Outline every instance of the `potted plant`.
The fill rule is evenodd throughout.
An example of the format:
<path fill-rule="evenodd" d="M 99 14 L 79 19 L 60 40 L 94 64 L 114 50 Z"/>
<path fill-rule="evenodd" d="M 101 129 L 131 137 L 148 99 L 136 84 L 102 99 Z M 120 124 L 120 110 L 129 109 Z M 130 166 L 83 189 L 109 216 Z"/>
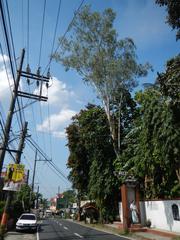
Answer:
<path fill-rule="evenodd" d="M 145 223 L 145 226 L 149 228 L 151 227 L 151 220 L 149 219 L 147 219 Z"/>

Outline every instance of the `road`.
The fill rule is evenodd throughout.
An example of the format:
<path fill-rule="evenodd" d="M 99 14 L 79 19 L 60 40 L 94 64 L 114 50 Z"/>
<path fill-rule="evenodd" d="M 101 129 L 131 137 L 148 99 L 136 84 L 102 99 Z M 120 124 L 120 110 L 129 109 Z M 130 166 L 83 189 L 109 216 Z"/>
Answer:
<path fill-rule="evenodd" d="M 38 236 L 39 240 L 61 240 L 59 239 L 66 240 L 79 240 L 83 239 L 90 240 L 96 239 L 97 240 L 127 240 L 127 238 L 121 237 L 107 233 L 100 231 L 95 230 L 91 228 L 89 228 L 67 220 L 57 219 L 48 219 L 43 221 L 38 231 Z"/>

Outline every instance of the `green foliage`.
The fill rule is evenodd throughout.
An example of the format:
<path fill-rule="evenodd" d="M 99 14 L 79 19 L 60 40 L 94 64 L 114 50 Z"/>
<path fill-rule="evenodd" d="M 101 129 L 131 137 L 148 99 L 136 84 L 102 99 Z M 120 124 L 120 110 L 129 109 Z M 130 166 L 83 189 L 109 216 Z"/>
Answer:
<path fill-rule="evenodd" d="M 180 149 L 180 124 L 175 122 L 173 112 L 167 102 L 167 97 L 163 96 L 157 87 L 147 88 L 144 92 L 141 91 L 136 94 L 135 98 L 138 104 L 138 114 L 134 120 L 133 128 L 126 137 L 127 147 L 116 162 L 116 167 L 124 170 L 129 174 L 135 175 L 144 186 L 146 198 L 171 197 L 178 196 L 179 192 L 179 171 L 180 167 L 179 163 Z"/>
<path fill-rule="evenodd" d="M 68 206 L 73 204 L 74 203 L 76 198 L 76 194 L 74 190 L 68 190 L 64 192 L 63 193 L 64 197 L 66 200 Z"/>
<path fill-rule="evenodd" d="M 118 154 L 120 147 L 117 142 L 119 137 L 116 128 L 119 120 L 115 116 L 114 109 L 119 112 L 119 117 L 121 117 L 121 106 L 124 101 L 126 101 L 126 97 L 124 97 L 124 93 L 131 91 L 137 84 L 137 77 L 146 76 L 150 66 L 148 63 L 144 65 L 138 63 L 136 55 L 136 47 L 132 39 L 128 38 L 121 40 L 118 39 L 118 35 L 116 31 L 112 26 L 116 16 L 112 9 L 106 9 L 101 13 L 91 11 L 90 6 L 85 6 L 77 16 L 71 26 L 71 32 L 69 38 L 60 39 L 61 46 L 60 51 L 53 56 L 55 60 L 63 64 L 67 70 L 71 69 L 75 69 L 82 77 L 84 81 L 92 86 L 103 103 L 109 124 L 114 146 L 115 153 Z"/>
<path fill-rule="evenodd" d="M 180 1 L 178 0 L 156 0 L 156 3 L 160 5 L 161 6 L 166 6 L 166 11 L 168 12 L 167 21 L 170 26 L 174 29 L 177 29 L 176 40 L 180 39 Z"/>
<path fill-rule="evenodd" d="M 159 74 L 157 80 L 159 82 L 161 91 L 164 96 L 168 97 L 172 105 L 179 105 L 180 101 L 180 55 L 177 56 L 169 60 L 166 65 L 166 72 L 164 73 Z"/>
<path fill-rule="evenodd" d="M 67 167 L 71 169 L 69 176 L 69 178 L 72 182 L 73 188 L 77 189 L 80 195 L 83 195 L 87 193 L 88 177 L 88 162 L 86 150 L 83 144 L 83 142 L 80 136 L 78 122 L 74 119 L 73 123 L 69 125 L 66 129 L 67 136 L 68 140 L 68 144 L 67 145 L 69 149 L 70 153 L 68 160 Z"/>
<path fill-rule="evenodd" d="M 16 194 L 16 199 L 17 205 L 21 205 L 23 210 L 23 211 L 27 211 L 31 208 L 34 201 L 36 197 L 34 193 L 32 193 L 32 191 L 29 185 L 25 184 L 26 185 L 22 185 L 21 189 Z"/>
<path fill-rule="evenodd" d="M 94 105 L 89 104 L 85 110 L 81 110 L 80 113 L 73 118 L 73 122 L 68 128 L 68 140 L 71 140 L 68 144 L 70 151 L 70 155 L 68 165 L 71 169 L 70 176 L 74 186 L 76 186 L 77 182 L 81 182 L 81 189 L 77 189 L 82 193 L 85 192 L 91 199 L 95 200 L 103 218 L 107 217 L 106 213 L 110 202 L 112 202 L 111 215 L 115 214 L 114 213 L 114 202 L 115 194 L 118 190 L 117 181 L 113 173 L 114 173 L 113 160 L 115 159 L 115 155 L 111 139 L 107 120 L 106 115 L 103 109 Z M 79 153 L 79 146 L 80 143 L 83 150 L 84 157 L 82 163 L 77 153 Z M 77 131 L 70 132 L 72 125 L 77 127 L 76 130 L 78 129 L 78 139 L 77 136 Z M 72 133 L 75 133 L 74 139 L 72 136 Z M 73 164 L 72 159 L 71 155 L 73 155 Z M 72 138 L 74 140 L 74 144 L 72 141 Z M 76 160 L 75 155 L 77 158 Z"/>

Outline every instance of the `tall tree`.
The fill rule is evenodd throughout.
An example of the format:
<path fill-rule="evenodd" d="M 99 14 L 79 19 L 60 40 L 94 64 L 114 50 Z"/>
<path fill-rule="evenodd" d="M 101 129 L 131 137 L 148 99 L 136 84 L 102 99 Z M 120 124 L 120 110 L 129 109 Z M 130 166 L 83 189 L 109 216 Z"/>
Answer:
<path fill-rule="evenodd" d="M 151 87 L 142 92 L 143 91 L 137 93 L 135 98 L 138 104 L 138 111 L 139 113 L 134 121 L 134 125 L 132 129 L 126 137 L 127 147 L 123 152 L 121 159 L 124 163 L 118 162 L 116 164 L 120 169 L 124 168 L 128 173 L 133 174 L 139 179 L 140 183 L 144 183 L 144 192 L 146 198 L 171 197 L 176 197 L 180 194 L 179 181 L 180 159 L 179 161 L 180 150 L 180 125 L 175 124 L 173 111 L 167 101 L 167 97 L 163 96 L 157 87 Z"/>
<path fill-rule="evenodd" d="M 156 0 L 156 3 L 160 5 L 161 6 L 166 6 L 166 11 L 168 12 L 167 21 L 170 26 L 174 29 L 177 29 L 176 40 L 180 39 L 180 1 L 178 0 Z"/>
<path fill-rule="evenodd" d="M 178 107 L 179 106 L 180 98 L 180 54 L 175 57 L 167 61 L 166 68 L 166 72 L 164 73 L 158 74 L 157 82 L 160 84 L 160 89 L 163 95 L 169 98 L 171 104 Z"/>
<path fill-rule="evenodd" d="M 113 141 L 114 149 L 117 156 L 120 151 L 120 131 L 116 131 L 116 126 L 115 122 L 119 124 L 119 128 L 120 130 L 121 118 L 121 112 L 124 101 L 126 101 L 125 93 L 132 90 L 133 87 L 137 85 L 137 77 L 144 76 L 146 75 L 149 68 L 149 64 L 141 65 L 143 64 L 138 64 L 136 54 L 136 48 L 132 39 L 128 38 L 121 40 L 118 39 L 118 35 L 116 31 L 113 27 L 113 23 L 115 19 L 116 15 L 111 9 L 106 9 L 102 14 L 98 12 L 92 12 L 89 6 L 85 6 L 77 15 L 71 26 L 71 33 L 70 38 L 60 38 L 61 50 L 53 56 L 56 60 L 64 65 L 67 71 L 71 68 L 76 70 L 82 77 L 85 82 L 93 86 L 102 102 L 107 116 Z M 119 118 L 115 118 L 114 107 L 114 101 L 117 107 L 116 112 L 117 117 L 117 109 Z"/>
<path fill-rule="evenodd" d="M 68 160 L 67 165 L 70 170 L 69 178 L 73 184 L 73 188 L 77 189 L 79 197 L 80 197 L 87 194 L 88 178 L 88 171 L 89 167 L 87 153 L 83 142 L 81 138 L 79 124 L 77 120 L 77 116 L 76 115 L 73 119 L 73 123 L 69 125 L 66 129 L 67 136 L 68 140 L 68 144 L 67 145 L 69 149 L 70 153 Z"/>
<path fill-rule="evenodd" d="M 115 155 L 111 139 L 110 134 L 108 123 L 104 110 L 100 107 L 93 105 L 89 104 L 85 110 L 81 110 L 79 114 L 74 117 L 74 121 L 78 122 L 79 136 L 80 140 L 83 146 L 82 146 L 87 155 L 87 165 L 84 161 L 84 168 L 86 168 L 86 172 L 87 182 L 82 178 L 82 174 L 77 175 L 77 179 L 81 178 L 81 181 L 84 181 L 83 186 L 85 182 L 87 189 L 87 194 L 91 199 L 95 200 L 98 207 L 100 211 L 101 220 L 105 219 L 107 215 L 107 210 L 110 203 L 112 207 L 110 216 L 113 216 L 117 207 L 115 203 L 115 198 L 119 190 L 117 184 L 117 180 L 113 173 L 114 171 L 113 160 L 115 159 Z M 80 164 L 77 158 L 75 167 Z M 78 146 L 77 140 L 74 144 Z M 73 167 L 73 165 L 70 166 Z"/>

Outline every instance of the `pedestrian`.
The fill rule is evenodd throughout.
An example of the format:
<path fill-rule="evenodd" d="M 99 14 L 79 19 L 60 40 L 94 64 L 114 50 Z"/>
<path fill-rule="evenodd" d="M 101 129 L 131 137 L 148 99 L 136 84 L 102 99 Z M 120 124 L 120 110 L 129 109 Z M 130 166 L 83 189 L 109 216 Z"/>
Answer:
<path fill-rule="evenodd" d="M 139 223 L 138 212 L 137 208 L 135 204 L 135 201 L 133 200 L 130 205 L 131 215 L 132 223 Z"/>

